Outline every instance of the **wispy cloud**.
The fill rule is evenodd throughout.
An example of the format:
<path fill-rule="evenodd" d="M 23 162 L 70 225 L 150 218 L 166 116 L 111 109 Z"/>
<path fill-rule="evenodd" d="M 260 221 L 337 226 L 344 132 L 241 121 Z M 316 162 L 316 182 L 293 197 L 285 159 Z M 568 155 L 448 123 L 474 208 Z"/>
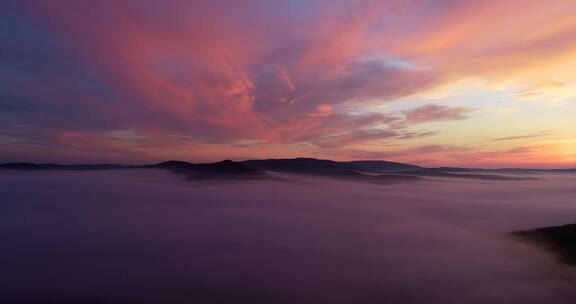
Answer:
<path fill-rule="evenodd" d="M 468 118 L 467 114 L 473 110 L 466 107 L 458 107 L 435 104 L 427 104 L 429 105 L 424 105 L 405 112 L 405 118 L 397 124 L 407 126 L 431 122 L 441 121 L 462 120 Z"/>
<path fill-rule="evenodd" d="M 505 141 L 512 140 L 527 139 L 531 138 L 544 137 L 549 135 L 553 132 L 549 130 L 545 130 L 540 132 L 528 134 L 524 134 L 511 136 L 494 138 L 493 140 L 496 141 Z"/>

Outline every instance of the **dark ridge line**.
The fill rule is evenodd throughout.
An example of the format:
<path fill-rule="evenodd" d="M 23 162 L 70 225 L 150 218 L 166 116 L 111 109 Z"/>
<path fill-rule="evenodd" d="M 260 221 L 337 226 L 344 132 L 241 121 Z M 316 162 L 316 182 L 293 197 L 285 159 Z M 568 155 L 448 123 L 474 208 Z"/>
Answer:
<path fill-rule="evenodd" d="M 166 161 L 154 164 L 136 165 L 112 164 L 87 164 L 75 165 L 20 163 L 12 163 L 0 164 L 0 169 L 23 170 L 74 170 L 78 171 L 93 170 L 142 169 L 150 168 L 165 169 L 186 175 L 191 179 L 230 177 L 235 178 L 265 176 L 267 171 L 306 175 L 323 176 L 345 179 L 379 182 L 395 180 L 414 180 L 431 177 L 442 178 L 452 178 L 499 181 L 521 181 L 538 179 L 531 176 L 516 176 L 520 175 L 542 173 L 576 173 L 576 169 L 513 169 L 509 168 L 495 169 L 481 169 L 450 167 L 427 168 L 411 164 L 377 160 L 353 161 L 342 162 L 324 159 L 306 158 L 301 157 L 290 159 L 267 159 L 239 161 L 225 160 L 213 163 L 193 163 L 175 160 Z"/>
<path fill-rule="evenodd" d="M 512 232 L 511 234 L 514 238 L 531 243 L 535 245 L 548 250 L 555 255 L 561 261 L 568 264 L 576 266 L 576 223 L 572 224 L 568 224 L 560 226 L 554 226 L 522 231 Z"/>

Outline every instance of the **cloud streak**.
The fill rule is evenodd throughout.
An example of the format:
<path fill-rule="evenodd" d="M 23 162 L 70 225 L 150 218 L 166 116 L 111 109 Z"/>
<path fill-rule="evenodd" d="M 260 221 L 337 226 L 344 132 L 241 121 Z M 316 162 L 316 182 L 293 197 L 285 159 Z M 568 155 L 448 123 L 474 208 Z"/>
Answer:
<path fill-rule="evenodd" d="M 497 141 L 505 141 L 512 140 L 527 139 L 547 136 L 551 134 L 551 131 L 547 130 L 545 131 L 538 132 L 536 133 L 519 135 L 503 137 L 495 138 L 492 140 Z"/>

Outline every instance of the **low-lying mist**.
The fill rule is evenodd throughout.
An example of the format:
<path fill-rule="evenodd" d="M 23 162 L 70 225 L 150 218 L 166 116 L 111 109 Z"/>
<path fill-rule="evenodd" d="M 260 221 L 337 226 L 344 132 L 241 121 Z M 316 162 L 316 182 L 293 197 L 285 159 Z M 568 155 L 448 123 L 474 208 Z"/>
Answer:
<path fill-rule="evenodd" d="M 283 303 L 449 303 L 576 303 L 576 271 L 539 248 L 511 239 L 507 234 L 512 231 L 576 222 L 576 175 L 539 175 L 536 181 L 481 181 L 450 179 L 433 179 L 389 185 L 381 185 L 279 174 L 276 180 L 190 182 L 168 171 L 152 169 L 73 172 L 60 171 L 32 172 L 0 171 L 0 303 Z"/>

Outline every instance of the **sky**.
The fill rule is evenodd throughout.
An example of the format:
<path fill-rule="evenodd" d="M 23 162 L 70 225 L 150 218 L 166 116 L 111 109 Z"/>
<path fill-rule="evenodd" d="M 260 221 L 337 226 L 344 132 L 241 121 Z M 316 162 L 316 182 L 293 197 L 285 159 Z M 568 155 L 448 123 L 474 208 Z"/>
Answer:
<path fill-rule="evenodd" d="M 235 159 L 311 157 L 339 160 L 382 159 L 430 166 L 509 167 L 559 168 L 576 166 L 576 18 L 576 2 L 571 0 L 493 0 L 475 1 L 453 0 L 250 0 L 236 1 L 142 0 L 32 1 L 0 0 L 0 162 L 24 161 L 71 163 L 96 163 L 107 162 L 142 163 L 173 159 L 201 162 Z"/>

